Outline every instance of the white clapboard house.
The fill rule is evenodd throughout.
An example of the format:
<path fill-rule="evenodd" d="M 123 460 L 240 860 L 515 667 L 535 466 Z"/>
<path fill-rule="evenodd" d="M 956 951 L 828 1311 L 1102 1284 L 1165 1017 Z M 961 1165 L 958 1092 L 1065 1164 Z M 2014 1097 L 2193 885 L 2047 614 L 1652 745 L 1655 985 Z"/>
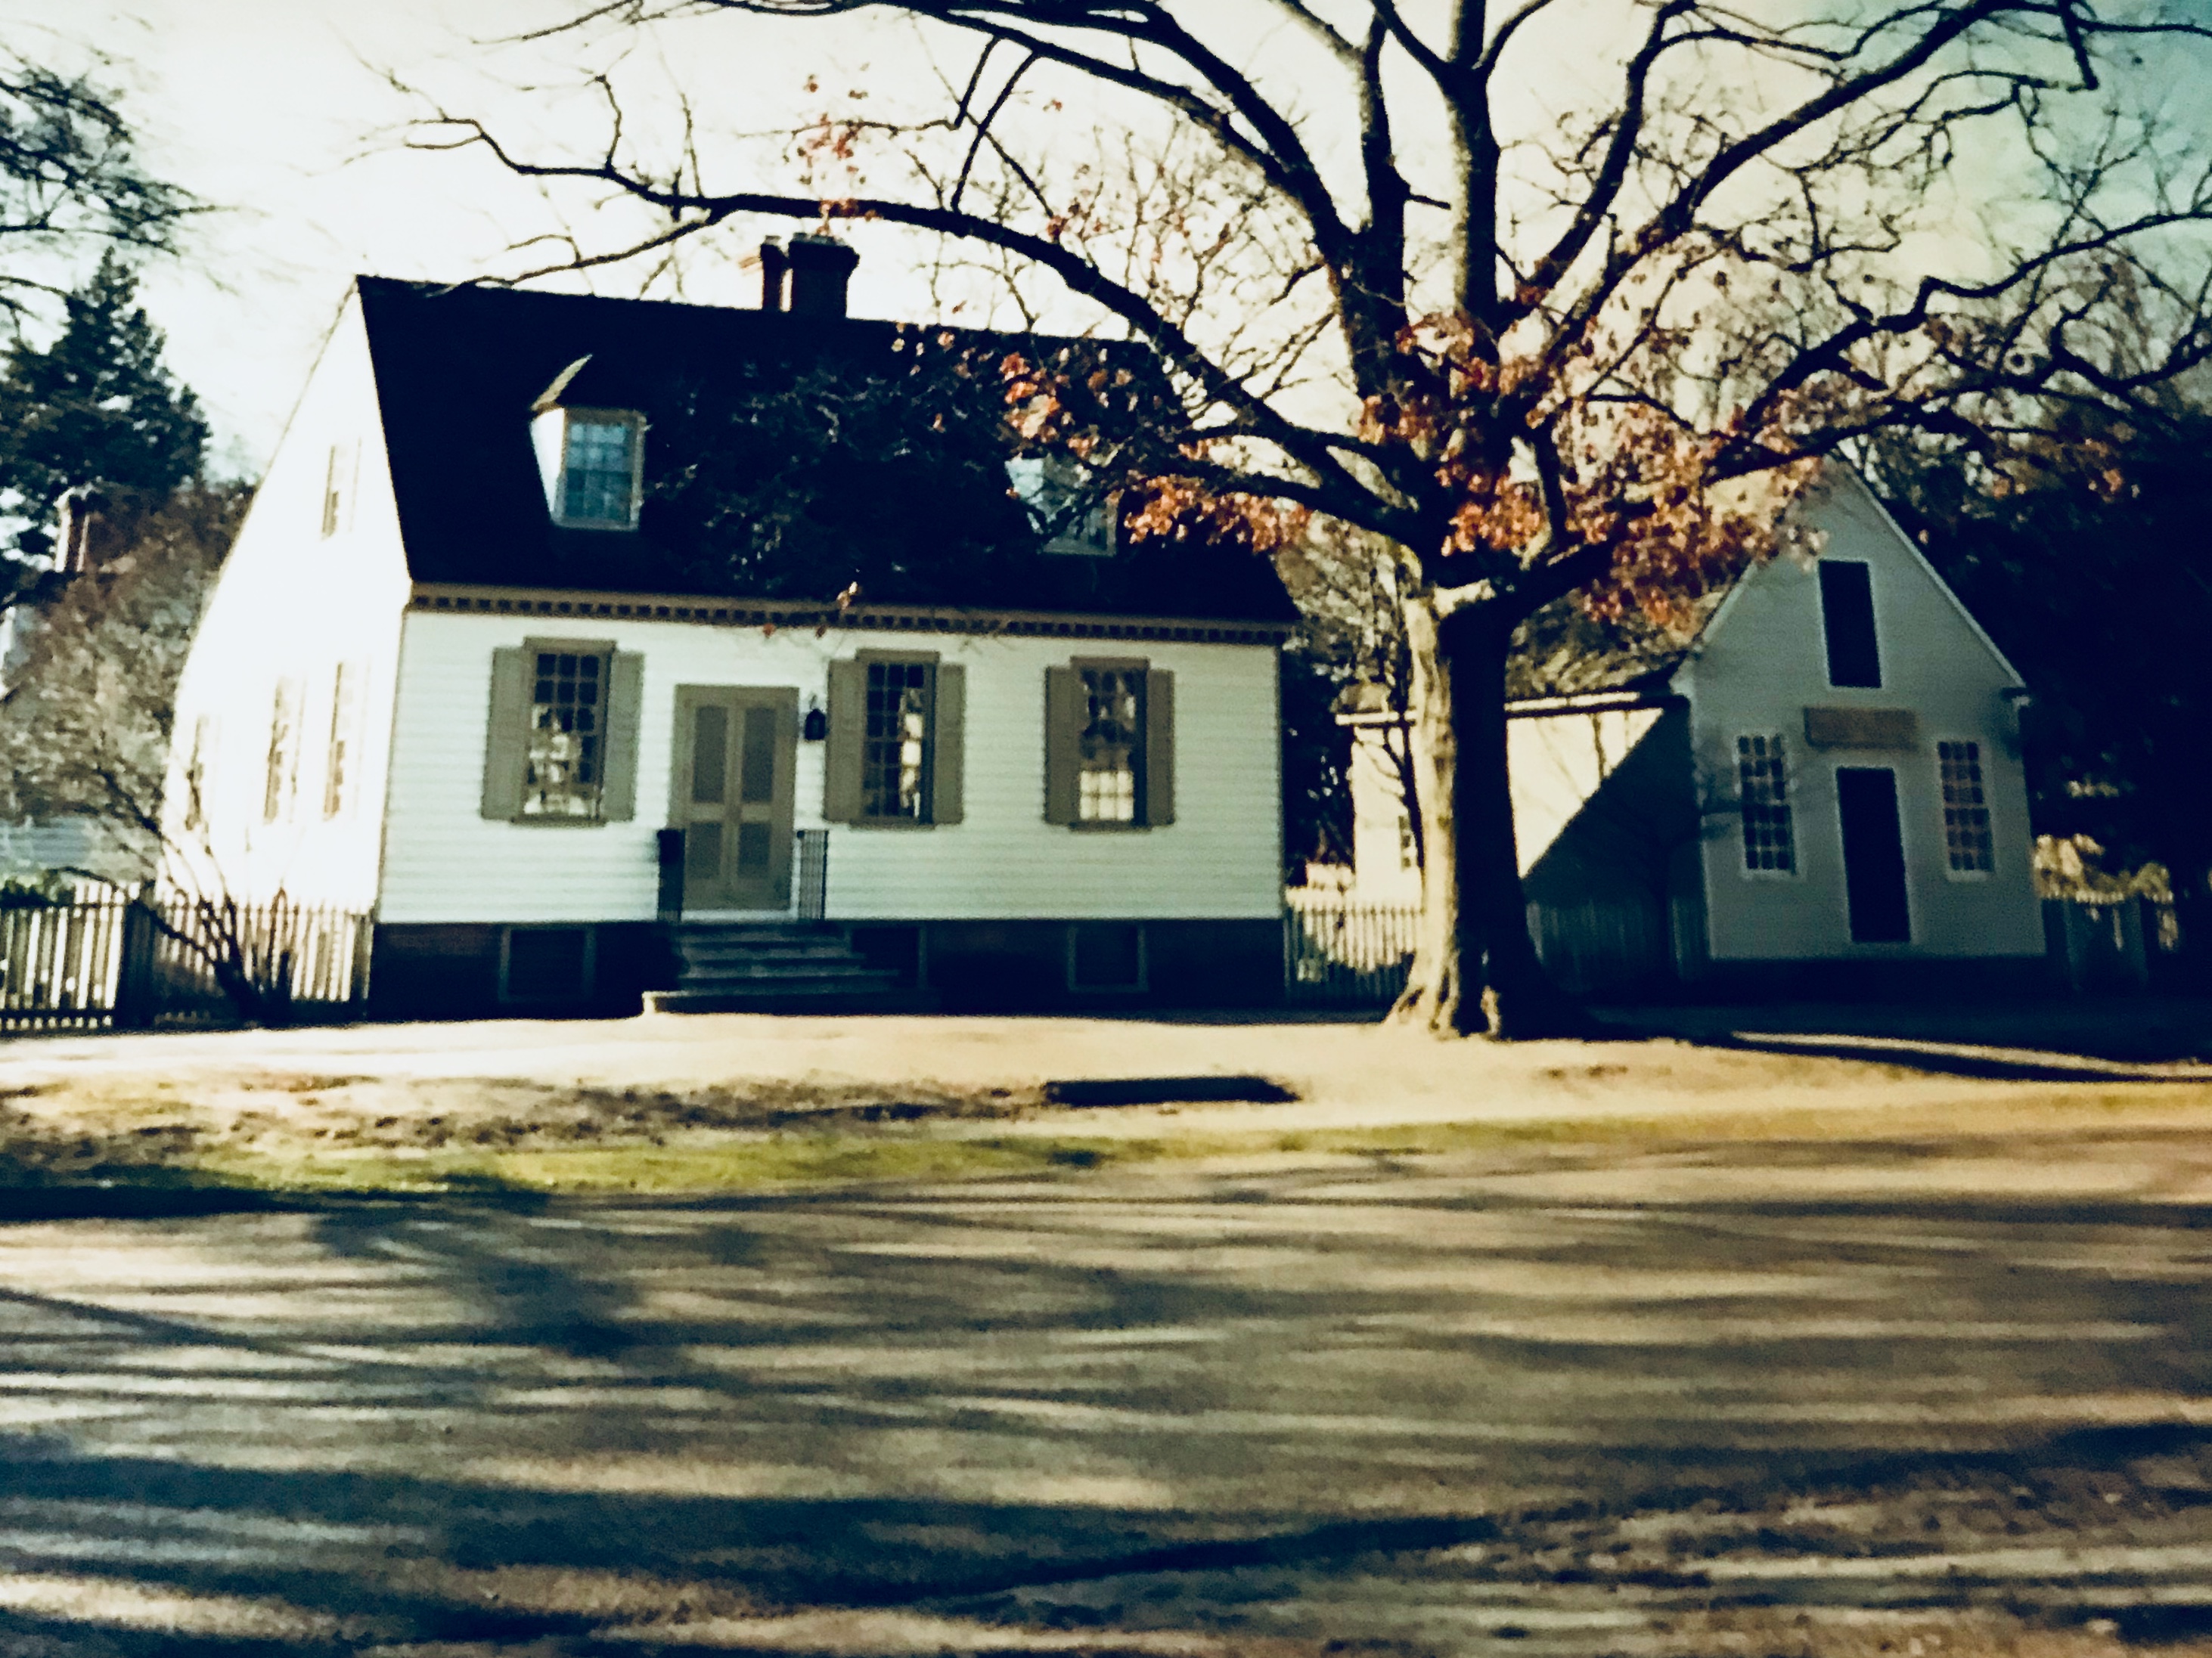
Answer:
<path fill-rule="evenodd" d="M 1705 602 L 1688 638 L 1639 622 L 1599 623 L 1563 601 L 1523 629 L 1510 683 L 1509 753 L 1521 869 L 1541 952 L 1560 978 L 1583 990 L 1674 980 L 1764 991 L 2032 975 L 2045 952 L 2019 735 L 2025 688 L 2012 666 L 1855 472 L 1837 463 L 1790 507 L 1786 552 L 1753 568 Z M 1389 714 L 1371 705 L 1353 708 L 1356 886 L 1363 899 L 1412 902 L 1419 875 L 1387 745 L 1401 739 Z"/>
<path fill-rule="evenodd" d="M 1196 541 L 1123 539 L 1107 513 L 1025 513 L 1047 495 L 1034 463 L 1002 460 L 972 489 L 1018 516 L 1017 546 L 986 559 L 938 557 L 931 501 L 896 501 L 901 556 L 744 570 L 677 536 L 660 481 L 684 477 L 701 441 L 747 450 L 778 428 L 699 425 L 700 392 L 784 401 L 825 361 L 895 368 L 922 332 L 844 315 L 849 251 L 811 236 L 769 250 L 762 308 L 724 308 L 359 279 L 321 355 L 209 606 L 179 690 L 170 835 L 237 896 L 374 912 L 369 1005 L 389 1017 L 635 1007 L 657 989 L 669 1007 L 847 1005 L 890 989 L 951 1005 L 1262 1001 L 1280 990 L 1278 650 L 1295 612 L 1264 560 Z M 734 459 L 773 471 L 778 454 L 735 452 Z"/>

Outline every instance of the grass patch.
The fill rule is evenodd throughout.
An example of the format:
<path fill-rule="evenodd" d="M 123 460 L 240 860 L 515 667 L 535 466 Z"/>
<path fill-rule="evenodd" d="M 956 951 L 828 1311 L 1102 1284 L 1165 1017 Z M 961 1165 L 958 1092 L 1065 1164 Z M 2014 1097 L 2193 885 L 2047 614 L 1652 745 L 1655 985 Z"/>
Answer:
<path fill-rule="evenodd" d="M 925 1137 L 823 1135 L 779 1137 L 680 1146 L 623 1145 L 507 1151 L 469 1150 L 283 1155 L 220 1153 L 202 1157 L 194 1166 L 203 1177 L 262 1190 L 379 1193 L 487 1191 L 663 1193 L 769 1189 L 794 1186 L 871 1182 L 921 1182 L 1092 1169 L 1116 1160 L 1130 1148 L 1114 1142 L 1065 1140 L 1040 1137 L 979 1139 Z"/>
<path fill-rule="evenodd" d="M 636 1137 L 563 1144 L 334 1146 L 263 1138 L 249 1143 L 194 1139 L 82 1138 L 40 1150 L 0 1146 L 0 1217 L 12 1191 L 185 1188 L 254 1193 L 701 1193 L 874 1183 L 938 1183 L 982 1178 L 1045 1177 L 1166 1161 L 1279 1159 L 1360 1162 L 1447 1158 L 1512 1160 L 1533 1155 L 1769 1143 L 1778 1146 L 1931 1145 L 1967 1152 L 1974 1141 L 2001 1142 L 2015 1151 L 2032 1141 L 2201 1127 L 2206 1102 L 2162 1085 L 2063 1086 L 1879 1107 L 1789 1106 L 1647 1114 L 1323 1127 L 1164 1130 L 1145 1137 L 961 1131 L 935 1121 L 831 1127 L 812 1133 L 702 1128 L 667 1144 Z"/>

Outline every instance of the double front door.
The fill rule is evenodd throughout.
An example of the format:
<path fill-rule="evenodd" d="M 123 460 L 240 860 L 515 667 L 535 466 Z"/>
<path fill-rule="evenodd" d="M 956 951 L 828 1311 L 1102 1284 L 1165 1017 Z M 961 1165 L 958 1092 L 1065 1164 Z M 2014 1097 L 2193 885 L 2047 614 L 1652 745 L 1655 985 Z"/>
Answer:
<path fill-rule="evenodd" d="M 789 902 L 798 693 L 789 687 L 678 686 L 676 692 L 676 726 L 671 823 L 683 831 L 685 909 L 782 909 Z"/>

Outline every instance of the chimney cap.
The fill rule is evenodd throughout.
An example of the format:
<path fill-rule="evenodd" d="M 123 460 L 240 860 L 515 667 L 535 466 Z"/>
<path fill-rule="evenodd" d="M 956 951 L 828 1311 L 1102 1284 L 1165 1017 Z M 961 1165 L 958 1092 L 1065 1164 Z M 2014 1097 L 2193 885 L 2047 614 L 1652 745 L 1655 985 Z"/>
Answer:
<path fill-rule="evenodd" d="M 841 318 L 847 314 L 847 284 L 860 259 L 857 252 L 837 239 L 817 233 L 802 233 L 793 236 L 787 252 L 791 275 L 788 309 L 795 314 Z"/>

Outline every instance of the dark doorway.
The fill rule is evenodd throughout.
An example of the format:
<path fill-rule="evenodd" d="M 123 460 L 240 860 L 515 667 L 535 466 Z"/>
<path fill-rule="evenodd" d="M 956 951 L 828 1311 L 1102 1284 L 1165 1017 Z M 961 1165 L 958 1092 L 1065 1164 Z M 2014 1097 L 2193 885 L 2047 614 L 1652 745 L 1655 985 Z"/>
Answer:
<path fill-rule="evenodd" d="M 1894 772 L 1886 768 L 1840 768 L 1836 774 L 1851 938 L 1856 943 L 1909 942 L 1911 937 L 1905 867 Z"/>

